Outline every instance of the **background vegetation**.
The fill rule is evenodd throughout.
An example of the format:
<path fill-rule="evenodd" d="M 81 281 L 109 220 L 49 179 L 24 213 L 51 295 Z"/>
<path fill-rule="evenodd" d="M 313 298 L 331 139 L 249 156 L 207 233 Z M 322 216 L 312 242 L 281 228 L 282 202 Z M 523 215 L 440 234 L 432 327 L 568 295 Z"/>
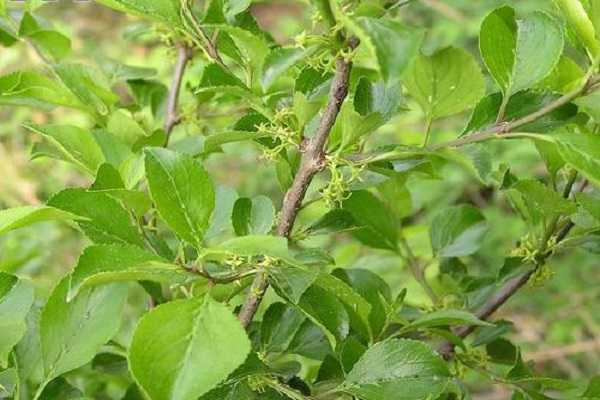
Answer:
<path fill-rule="evenodd" d="M 543 375 L 583 382 L 600 372 L 600 270 L 598 254 L 581 248 L 552 259 L 549 263 L 553 276 L 540 286 L 524 288 L 496 316 L 511 321 L 509 338 L 522 345 L 523 359 L 534 361 L 536 371 Z M 72 38 L 73 53 L 84 62 L 93 61 L 110 71 L 114 62 L 156 70 L 157 79 L 168 82 L 176 54 L 161 42 L 161 32 L 147 22 L 113 11 L 94 2 L 58 1 L 45 4 L 36 12 Z M 483 186 L 471 172 L 455 165 L 447 165 L 443 171 L 444 179 L 416 179 L 409 181 L 411 226 L 404 232 L 417 257 L 428 258 L 429 246 L 428 225 L 436 211 L 446 206 L 467 202 L 481 208 L 491 228 L 480 251 L 475 255 L 480 275 L 496 275 L 505 257 L 527 230 L 521 218 L 509 207 L 505 196 L 491 185 Z M 46 158 L 42 139 L 22 126 L 26 123 L 83 124 L 85 116 L 63 109 L 49 112 L 27 108 L 1 106 L 0 111 L 0 209 L 27 204 L 40 205 L 62 188 L 90 184 L 89 179 L 67 164 Z M 90 243 L 78 231 L 64 224 L 49 222 L 14 231 L 0 238 L 0 270 L 32 278 L 41 299 L 48 294 L 57 282 L 75 263 L 82 249 Z M 522 14 L 539 9 L 553 9 L 551 2 L 544 0 L 511 1 L 433 0 L 413 0 L 398 8 L 397 19 L 428 29 L 423 48 L 426 53 L 451 45 L 468 49 L 473 54 L 478 54 L 478 33 L 483 16 L 502 4 L 509 4 Z M 267 195 L 278 205 L 282 199 L 273 164 L 260 159 L 263 154 L 255 145 L 224 145 L 223 152 L 208 159 L 205 166 L 217 184 L 235 189 L 240 196 Z M 429 298 L 411 276 L 406 260 L 385 251 L 374 251 L 344 235 L 320 236 L 312 240 L 314 245 L 330 250 L 337 266 L 367 268 L 381 275 L 397 294 L 403 287 L 408 289 L 406 303 L 418 307 L 430 307 Z M 311 9 L 301 2 L 257 1 L 250 7 L 258 22 L 281 44 L 290 44 L 311 20 Z M 175 147 L 195 146 L 215 126 L 227 126 L 244 111 L 235 107 L 207 104 L 195 118 L 193 109 L 184 110 L 184 122 L 175 129 L 172 141 Z M 373 149 L 380 143 L 420 144 L 423 140 L 423 115 L 415 101 L 407 97 L 401 105 L 405 110 L 380 129 L 368 145 Z M 546 170 L 533 144 L 523 141 L 489 143 L 496 160 L 491 160 L 496 167 L 500 161 L 511 166 L 513 173 L 522 179 L 543 177 Z M 0 47 L 0 76 L 14 71 L 40 67 L 43 63 L 38 53 L 28 46 Z M 436 121 L 432 129 L 432 142 L 439 142 L 453 138 L 463 129 L 468 114 Z M 465 376 L 477 400 L 505 399 L 511 395 L 503 386 L 481 386 L 476 374 Z M 111 391 L 118 393 L 123 387 L 108 371 L 91 366 L 78 374 L 97 374 L 98 399 Z M 144 293 L 140 290 L 129 299 L 128 320 L 120 335 L 127 342 L 134 321 L 146 308 Z M 183 98 L 190 98 L 204 66 L 202 60 L 196 60 L 190 67 L 182 93 Z M 427 270 L 433 276 L 439 273 L 439 265 Z M 316 205 L 313 215 L 320 215 L 323 205 Z"/>

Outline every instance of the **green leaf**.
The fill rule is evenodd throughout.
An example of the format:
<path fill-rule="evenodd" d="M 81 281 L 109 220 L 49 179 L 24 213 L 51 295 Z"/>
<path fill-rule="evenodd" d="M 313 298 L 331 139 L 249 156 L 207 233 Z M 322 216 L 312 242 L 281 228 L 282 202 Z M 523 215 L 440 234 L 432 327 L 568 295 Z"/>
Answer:
<path fill-rule="evenodd" d="M 444 326 L 457 325 L 494 326 L 491 324 L 479 319 L 472 314 L 466 311 L 450 309 L 445 309 L 428 313 L 420 317 L 401 329 L 402 333 L 420 329 Z"/>
<path fill-rule="evenodd" d="M 558 147 L 560 153 L 566 162 L 579 171 L 587 178 L 597 185 L 600 185 L 600 136 L 598 135 L 586 132 L 564 132 L 552 136 Z"/>
<path fill-rule="evenodd" d="M 227 254 L 231 255 L 246 256 L 260 256 L 265 255 L 273 257 L 285 259 L 289 261 L 293 264 L 297 264 L 291 258 L 288 248 L 287 240 L 283 237 L 267 235 L 250 235 L 236 238 L 221 242 L 218 246 L 205 249 L 203 253 L 206 256 Z"/>
<path fill-rule="evenodd" d="M 313 67 L 308 66 L 303 68 L 296 79 L 294 91 L 302 93 L 310 100 L 314 96 L 327 89 L 327 84 L 331 78 L 332 74 L 314 69 Z"/>
<path fill-rule="evenodd" d="M 407 73 L 405 84 L 409 93 L 415 98 L 422 108 L 428 119 L 436 119 L 459 113 L 474 106 L 485 95 L 485 81 L 478 64 L 472 56 L 464 50 L 450 47 L 439 51 L 430 56 L 423 56 L 418 57 Z"/>
<path fill-rule="evenodd" d="M 225 0 L 226 15 L 228 18 L 232 18 L 248 9 L 252 2 L 252 0 Z"/>
<path fill-rule="evenodd" d="M 121 201 L 127 207 L 134 211 L 138 217 L 143 216 L 152 206 L 152 201 L 144 192 L 125 189 L 125 184 L 122 179 L 120 173 L 111 164 L 105 163 L 99 167 L 94 183 L 90 186 L 89 190 L 107 194 L 112 197 Z"/>
<path fill-rule="evenodd" d="M 248 91 L 248 89 L 244 83 L 236 76 L 218 64 L 213 63 L 206 66 L 203 71 L 202 78 L 199 85 L 199 90 L 219 90 L 219 88 L 237 88 L 243 91 Z"/>
<path fill-rule="evenodd" d="M 288 353 L 301 355 L 302 356 L 316 360 L 322 360 L 329 354 L 331 354 L 331 347 L 327 337 L 324 333 L 322 328 L 310 320 L 307 319 L 301 326 L 299 330 L 294 337 L 287 351 Z"/>
<path fill-rule="evenodd" d="M 72 385 L 63 377 L 58 377 L 60 378 L 55 379 L 46 386 L 40 396 L 38 400 L 52 400 L 56 399 L 73 400 L 88 400 L 88 398 L 84 396 L 83 392 Z"/>
<path fill-rule="evenodd" d="M 559 171 L 563 168 L 565 164 L 564 160 L 560 154 L 557 147 L 554 143 L 539 140 L 535 140 L 535 145 L 537 150 L 544 162 L 552 178 L 552 179 L 556 180 Z"/>
<path fill-rule="evenodd" d="M 0 45 L 5 47 L 9 47 L 13 45 L 18 42 L 17 34 L 12 27 L 5 23 L 5 22 L 1 17 L 0 20 Z M 0 8 L 2 7 L 1 3 L 0 5 Z M 0 16 L 2 16 L 0 10 Z M 2 3 L 3 0 L 0 1 Z"/>
<path fill-rule="evenodd" d="M 96 243 L 111 243 L 132 244 L 143 247 L 143 242 L 137 229 L 132 222 L 130 215 L 117 200 L 102 192 L 87 191 L 83 189 L 66 189 L 53 196 L 48 202 L 48 205 L 88 219 L 79 223 L 79 225 L 89 238 Z"/>
<path fill-rule="evenodd" d="M 157 74 L 157 69 L 139 66 L 135 66 L 124 64 L 117 60 L 104 56 L 100 56 L 97 61 L 101 69 L 111 83 L 131 81 L 149 79 L 155 77 Z"/>
<path fill-rule="evenodd" d="M 338 343 L 344 340 L 348 335 L 350 331 L 350 317 L 343 303 L 337 298 L 335 294 L 317 285 L 313 285 L 306 289 L 297 305 L 300 310 L 315 324 L 320 328 L 327 338 L 332 349 L 335 349 Z"/>
<path fill-rule="evenodd" d="M 117 95 L 112 92 L 106 78 L 96 69 L 82 64 L 66 63 L 62 63 L 55 66 L 54 70 L 66 87 L 84 104 L 93 112 L 103 116 L 108 115 L 109 111 L 119 99 Z"/>
<path fill-rule="evenodd" d="M 476 252 L 481 247 L 481 240 L 489 228 L 484 217 L 479 210 L 471 206 L 464 206 L 451 207 L 440 211 L 434 218 L 431 224 L 430 237 L 433 253 L 440 257 L 458 257 L 470 255 Z"/>
<path fill-rule="evenodd" d="M 19 71 L 0 77 L 0 104 L 18 106 L 39 107 L 47 109 L 56 106 L 62 106 L 80 109 L 85 109 L 85 105 L 65 87 L 59 83 L 41 74 L 30 71 Z"/>
<path fill-rule="evenodd" d="M 560 194 L 538 181 L 534 180 L 521 180 L 511 187 L 522 194 L 523 198 L 529 209 L 531 214 L 541 214 L 546 216 L 567 215 L 576 212 L 576 208 L 575 203 L 563 198 Z"/>
<path fill-rule="evenodd" d="M 273 225 L 275 217 L 275 209 L 270 199 L 265 196 L 259 196 L 251 200 L 248 198 L 241 198 L 237 200 L 234 206 L 232 214 L 232 221 L 235 232 L 239 236 L 243 236 L 251 234 L 261 235 L 269 233 Z"/>
<path fill-rule="evenodd" d="M 296 308 L 283 303 L 274 303 L 268 308 L 263 317 L 261 325 L 261 344 L 265 352 L 281 353 L 285 352 L 288 348 L 302 324 L 306 320 L 306 316 Z"/>
<path fill-rule="evenodd" d="M 389 215 L 385 205 L 374 195 L 367 191 L 354 191 L 351 195 L 343 204 L 343 209 L 350 213 L 360 228 L 352 233 L 358 240 L 367 245 L 374 248 L 396 250 L 397 248 L 397 227 L 394 220 Z"/>
<path fill-rule="evenodd" d="M 121 141 L 131 146 L 132 145 L 141 139 L 147 138 L 148 135 L 142 127 L 133 119 L 131 115 L 124 110 L 120 109 L 112 113 L 109 118 L 107 124 L 107 130 Z"/>
<path fill-rule="evenodd" d="M 215 194 L 215 201 L 216 207 L 211 219 L 211 223 L 205 235 L 207 240 L 225 233 L 231 232 L 232 228 L 231 217 L 235 202 L 239 196 L 234 189 L 224 186 L 217 186 Z"/>
<path fill-rule="evenodd" d="M 293 47 L 282 47 L 271 50 L 271 51 L 266 58 L 264 64 L 264 70 L 261 82 L 263 90 L 268 91 L 278 78 L 285 73 L 292 67 L 298 64 L 302 60 L 311 55 L 317 49 L 314 47 L 303 48 Z"/>
<path fill-rule="evenodd" d="M 364 136 L 372 133 L 385 123 L 384 117 L 380 114 L 376 112 L 363 117 L 354 108 L 350 102 L 346 102 L 342 107 L 339 117 L 337 119 L 330 136 L 329 147 L 334 148 L 339 145 L 340 151 L 352 149 L 355 144 Z"/>
<path fill-rule="evenodd" d="M 228 308 L 208 297 L 204 299 L 177 300 L 157 307 L 141 319 L 134 333 L 129 356 L 130 369 L 137 382 L 151 398 L 169 400 L 194 400 L 214 388 L 243 363 L 251 349 L 250 342 L 242 326 Z"/>
<path fill-rule="evenodd" d="M 318 272 L 312 269 L 308 269 L 285 266 L 279 266 L 276 268 L 272 268 L 268 270 L 269 281 L 279 296 L 293 304 L 298 304 L 303 295 L 316 279 L 318 275 Z"/>
<path fill-rule="evenodd" d="M 373 335 L 377 337 L 386 322 L 387 316 L 387 304 L 392 303 L 391 289 L 383 279 L 376 274 L 366 269 L 336 269 L 332 274 L 345 282 L 364 299 L 367 300 L 371 308 L 368 319 Z"/>
<path fill-rule="evenodd" d="M 135 15 L 142 16 L 156 21 L 165 23 L 168 27 L 175 28 L 182 25 L 180 14 L 180 2 L 177 0 L 155 0 L 151 1 L 141 0 L 98 0 L 99 3 L 117 10 Z"/>
<path fill-rule="evenodd" d="M 514 10 L 508 6 L 504 6 L 495 10 L 488 15 L 482 23 L 480 35 L 480 48 L 482 56 L 488 69 L 502 90 L 506 99 L 521 90 L 529 88 L 548 76 L 558 63 L 564 47 L 564 35 L 562 27 L 550 16 L 542 12 L 535 12 L 522 19 L 516 19 Z"/>
<path fill-rule="evenodd" d="M 595 91 L 587 95 L 578 98 L 573 102 L 579 107 L 581 111 L 587 114 L 592 118 L 594 122 L 598 123 L 600 120 L 600 113 L 598 107 L 600 103 L 600 92 Z"/>
<path fill-rule="evenodd" d="M 538 84 L 537 87 L 548 90 L 565 94 L 577 87 L 585 74 L 582 68 L 570 57 L 563 55 L 560 59 L 557 65 L 551 74 Z"/>
<path fill-rule="evenodd" d="M 532 113 L 556 101 L 561 96 L 554 93 L 542 93 L 535 91 L 521 91 L 511 97 L 506 107 L 505 120 L 516 120 Z M 499 93 L 495 93 L 483 98 L 475 108 L 468 124 L 463 133 L 473 132 L 490 127 L 496 123 L 496 119 L 502 102 L 502 95 Z M 578 112 L 577 106 L 571 103 L 568 103 L 556 109 L 533 122 L 525 125 L 519 128 L 522 132 L 538 132 L 545 133 L 563 126 L 576 116 Z"/>
<path fill-rule="evenodd" d="M 182 284 L 194 279 L 194 275 L 160 257 L 145 251 L 136 246 L 112 244 L 114 245 L 97 245 L 86 248 L 81 255 L 71 275 L 69 286 L 68 301 L 70 301 L 85 287 L 127 280 L 163 282 L 171 284 Z"/>
<path fill-rule="evenodd" d="M 517 43 L 516 33 L 518 28 L 516 23 L 514 10 L 511 7 L 505 6 L 491 12 L 482 23 L 480 31 L 480 51 L 483 59 L 490 73 L 501 88 L 504 93 L 506 93 L 511 84 L 515 59 L 515 51 Z"/>
<path fill-rule="evenodd" d="M 306 229 L 307 234 L 316 235 L 335 233 L 353 230 L 353 229 L 357 228 L 357 224 L 350 212 L 340 209 L 332 209 Z"/>
<path fill-rule="evenodd" d="M 163 148 L 153 148 L 146 150 L 145 155 L 146 172 L 151 195 L 161 216 L 170 227 L 184 240 L 195 245 L 199 245 L 209 224 L 210 218 L 215 206 L 215 195 L 213 185 L 207 172 L 201 164 L 188 155 L 180 154 Z"/>
<path fill-rule="evenodd" d="M 25 335 L 27 328 L 26 321 L 26 317 L 34 301 L 34 291 L 33 286 L 26 282 L 4 272 L 0 272 L 0 369 L 4 369 L 8 367 L 8 363 L 9 355 L 14 347 L 21 339 Z"/>
<path fill-rule="evenodd" d="M 596 28 L 590 19 L 583 5 L 580 0 L 556 0 L 556 2 L 560 8 L 564 17 L 575 32 L 578 38 L 593 58 L 597 57 L 600 52 L 600 43 L 598 40 Z M 591 1 L 594 7 L 597 7 L 594 1 Z"/>
<path fill-rule="evenodd" d="M 579 205 L 583 208 L 598 221 L 600 222 L 600 198 L 596 195 L 585 193 L 577 193 L 576 196 L 576 200 Z"/>
<path fill-rule="evenodd" d="M 55 62 L 59 61 L 68 56 L 71 52 L 71 42 L 69 38 L 57 31 L 42 28 L 32 15 L 28 12 L 24 12 L 19 29 L 19 36 L 30 40 L 35 47 L 43 54 Z"/>
<path fill-rule="evenodd" d="M 70 276 L 66 276 L 54 289 L 42 312 L 40 324 L 42 353 L 44 369 L 44 382 L 48 383 L 54 378 L 79 367 L 91 361 L 102 345 L 109 341 L 117 332 L 121 323 L 121 317 L 127 296 L 127 285 L 121 283 L 95 287 L 82 290 L 73 301 L 67 302 Z"/>
<path fill-rule="evenodd" d="M 372 333 L 370 327 L 370 315 L 372 307 L 365 299 L 350 286 L 340 279 L 328 273 L 320 273 L 314 283 L 313 286 L 322 288 L 335 296 L 344 306 L 351 320 L 351 325 L 367 339 L 371 339 Z"/>
<path fill-rule="evenodd" d="M 388 121 L 397 111 L 401 98 L 401 88 L 397 85 L 387 85 L 382 80 L 373 84 L 365 77 L 361 77 L 356 87 L 353 104 L 355 109 L 360 115 L 365 116 L 374 113 L 378 113 L 383 117 L 384 121 Z"/>
<path fill-rule="evenodd" d="M 383 400 L 387 399 L 408 400 L 419 400 L 429 397 L 436 398 L 448 385 L 451 375 L 445 362 L 425 343 L 412 340 L 393 339 L 378 343 L 367 350 L 354 366 L 343 385 L 344 390 L 365 400 Z"/>
<path fill-rule="evenodd" d="M 21 207 L 0 210 L 0 234 L 2 234 L 40 222 L 51 221 L 62 221 L 83 219 L 76 215 L 48 206 L 23 206 Z"/>
<path fill-rule="evenodd" d="M 409 28 L 399 22 L 388 19 L 380 19 L 361 17 L 356 20 L 356 23 L 351 28 L 361 41 L 368 49 L 372 57 L 376 60 L 378 69 L 385 81 L 398 81 L 406 68 L 407 68 L 418 53 L 423 36 L 422 31 L 413 28 Z"/>
<path fill-rule="evenodd" d="M 94 175 L 100 166 L 105 160 L 102 150 L 96 141 L 93 134 L 89 130 L 85 130 L 75 126 L 67 125 L 58 125 L 51 124 L 47 125 L 26 125 L 28 129 L 41 135 L 49 141 L 66 159 L 87 172 Z"/>

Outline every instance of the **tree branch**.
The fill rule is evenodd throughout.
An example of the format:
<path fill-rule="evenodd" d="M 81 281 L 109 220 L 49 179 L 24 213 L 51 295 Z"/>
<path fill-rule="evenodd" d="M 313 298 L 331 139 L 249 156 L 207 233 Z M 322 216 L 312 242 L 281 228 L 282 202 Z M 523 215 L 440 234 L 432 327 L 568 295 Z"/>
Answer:
<path fill-rule="evenodd" d="M 454 148 L 485 141 L 496 138 L 510 138 L 510 133 L 521 127 L 536 121 L 541 118 L 567 104 L 579 97 L 594 92 L 600 88 L 600 75 L 591 75 L 582 86 L 564 95 L 536 111 L 519 119 L 509 122 L 499 122 L 490 127 L 477 131 L 457 139 L 430 146 L 426 150 L 434 151 L 452 147 Z M 398 153 L 394 151 L 390 152 L 365 154 L 356 154 L 350 155 L 347 159 L 352 162 L 362 164 L 367 164 L 379 161 L 393 160 L 398 158 Z"/>
<path fill-rule="evenodd" d="M 459 139 L 439 144 L 431 147 L 432 151 L 448 147 L 459 147 L 464 145 L 483 141 L 512 132 L 518 128 L 536 121 L 542 117 L 568 104 L 580 96 L 588 94 L 597 89 L 596 85 L 600 80 L 600 75 L 594 75 L 587 79 L 585 83 L 580 87 L 562 96 L 553 102 L 550 103 L 538 110 L 528 115 L 511 122 L 500 122 L 489 128 L 474 133 Z"/>
<path fill-rule="evenodd" d="M 178 110 L 179 96 L 186 67 L 192 56 L 191 50 L 185 44 L 180 44 L 178 47 L 178 53 L 177 60 L 173 74 L 172 83 L 168 95 L 164 128 L 166 135 L 166 145 L 175 126 L 180 122 L 180 118 L 178 114 Z"/>
<path fill-rule="evenodd" d="M 500 308 L 527 283 L 533 274 L 545 263 L 547 259 L 552 253 L 547 250 L 548 241 L 552 235 L 556 233 L 556 223 L 554 223 L 550 233 L 545 235 L 545 239 L 540 246 L 540 257 L 533 268 L 519 276 L 507 281 L 504 286 L 493 295 L 475 314 L 480 320 L 486 320 Z M 558 231 L 556 238 L 557 244 L 563 241 L 575 225 L 571 220 L 567 225 Z M 444 342 L 439 349 L 439 353 L 446 358 L 451 358 L 455 346 L 449 342 Z M 463 326 L 454 330 L 454 334 L 461 338 L 464 338 L 471 334 L 476 328 L 475 326 Z M 566 185 L 563 193 L 563 197 L 568 198 L 571 194 L 574 182 L 574 176 Z M 588 183 L 586 179 L 581 185 L 578 191 L 584 191 Z"/>
<path fill-rule="evenodd" d="M 289 238 L 302 203 L 308 189 L 315 175 L 325 167 L 325 147 L 332 128 L 336 120 L 349 89 L 349 81 L 352 63 L 340 56 L 336 61 L 336 71 L 331 86 L 329 100 L 320 122 L 319 128 L 315 134 L 309 141 L 302 156 L 299 169 L 295 176 L 293 184 L 284 197 L 280 219 L 277 230 L 279 236 Z M 267 275 L 263 272 L 258 272 L 255 278 L 248 297 L 240 312 L 238 317 L 244 327 L 249 326 L 259 306 L 268 285 Z M 359 42 L 357 38 L 350 38 L 346 47 L 352 50 L 358 46 Z"/>

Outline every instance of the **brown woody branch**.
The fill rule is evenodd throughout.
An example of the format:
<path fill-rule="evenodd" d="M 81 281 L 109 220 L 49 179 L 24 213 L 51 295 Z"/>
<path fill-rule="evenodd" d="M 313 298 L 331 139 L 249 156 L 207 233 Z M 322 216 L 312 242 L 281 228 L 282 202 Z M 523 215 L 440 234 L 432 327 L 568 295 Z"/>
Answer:
<path fill-rule="evenodd" d="M 552 253 L 548 251 L 547 246 L 548 241 L 552 235 L 556 233 L 556 241 L 557 244 L 563 241 L 574 227 L 574 223 L 570 221 L 563 227 L 556 232 L 557 220 L 554 220 L 549 232 L 544 239 L 540 249 L 540 257 L 532 268 L 526 272 L 506 282 L 503 287 L 490 298 L 486 302 L 475 314 L 480 320 L 487 320 L 527 283 L 534 273 L 545 263 Z M 475 326 L 464 326 L 455 329 L 453 333 L 460 338 L 465 338 L 473 332 L 476 328 Z M 451 358 L 455 346 L 449 342 L 444 342 L 439 349 L 439 353 L 446 358 Z M 568 198 L 571 194 L 575 179 L 577 175 L 575 173 L 566 185 L 563 193 L 563 197 Z M 585 179 L 578 189 L 579 192 L 584 191 L 589 182 Z"/>
<path fill-rule="evenodd" d="M 179 96 L 186 67 L 192 56 L 192 52 L 190 48 L 183 44 L 179 44 L 177 50 L 178 54 L 171 85 L 168 95 L 164 128 L 166 135 L 166 145 L 168 143 L 171 133 L 176 125 L 180 123 L 180 118 L 178 114 L 178 110 Z"/>
<path fill-rule="evenodd" d="M 280 220 L 277 230 L 279 236 L 289 238 L 306 193 L 315 175 L 325 167 L 325 149 L 329 136 L 349 89 L 349 81 L 352 63 L 340 56 L 336 61 L 336 71 L 331 86 L 329 100 L 320 122 L 319 128 L 313 137 L 309 139 L 302 156 L 299 169 L 295 176 L 294 182 L 284 197 Z M 259 306 L 263 296 L 268 286 L 267 276 L 265 272 L 259 272 L 255 277 L 249 295 L 238 316 L 243 326 L 248 328 Z M 347 45 L 348 49 L 355 49 L 359 43 L 358 39 L 350 38 Z"/>

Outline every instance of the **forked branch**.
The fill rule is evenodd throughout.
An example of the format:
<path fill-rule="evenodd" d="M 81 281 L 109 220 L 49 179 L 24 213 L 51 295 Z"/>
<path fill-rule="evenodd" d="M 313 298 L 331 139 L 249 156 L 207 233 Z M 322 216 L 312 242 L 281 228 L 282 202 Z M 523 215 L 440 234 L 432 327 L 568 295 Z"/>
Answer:
<path fill-rule="evenodd" d="M 349 82 L 352 63 L 341 56 L 336 61 L 336 71 L 331 86 L 328 104 L 322 116 L 318 130 L 313 137 L 309 140 L 301 159 L 300 166 L 292 185 L 284 197 L 280 220 L 277 230 L 279 236 L 289 238 L 302 203 L 308 189 L 315 175 L 325 167 L 325 151 L 328 138 L 349 90 Z M 259 272 L 255 277 L 247 299 L 242 308 L 238 317 L 244 327 L 249 326 L 259 306 L 263 296 L 268 287 L 267 276 L 265 272 Z M 350 38 L 346 47 L 352 50 L 358 46 L 359 42 L 357 38 Z"/>

